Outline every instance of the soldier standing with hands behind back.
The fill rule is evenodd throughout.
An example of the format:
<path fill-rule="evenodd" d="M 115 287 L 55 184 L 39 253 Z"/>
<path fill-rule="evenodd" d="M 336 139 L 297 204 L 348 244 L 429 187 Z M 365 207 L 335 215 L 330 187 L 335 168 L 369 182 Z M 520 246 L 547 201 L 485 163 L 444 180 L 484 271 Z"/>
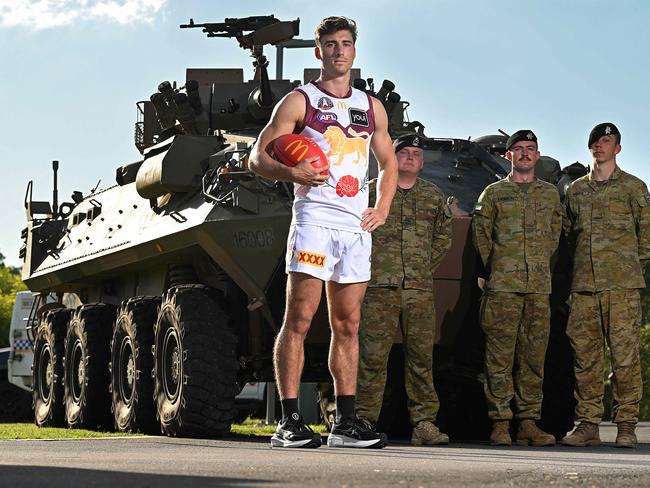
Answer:
<path fill-rule="evenodd" d="M 514 396 L 519 423 L 516 442 L 520 445 L 546 446 L 555 444 L 555 437 L 540 430 L 534 422 L 541 417 L 542 390 L 545 356 L 550 330 L 551 259 L 558 246 L 562 223 L 562 209 L 557 188 L 534 177 L 535 165 L 540 156 L 535 134 L 528 130 L 520 130 L 510 136 L 506 145 L 506 158 L 512 162 L 512 171 L 506 178 L 490 185 L 483 191 L 475 207 L 473 221 L 474 243 L 489 275 L 481 305 L 481 323 L 485 336 L 485 393 L 493 426 L 489 442 L 493 445 L 508 445 L 512 443 L 509 428 L 513 414 L 509 404 Z"/>
<path fill-rule="evenodd" d="M 616 447 L 635 447 L 637 442 L 635 431 L 642 391 L 640 359 L 640 338 L 641 310 L 639 289 L 645 287 L 644 268 L 650 257 L 650 195 L 643 181 L 621 170 L 617 165 L 616 156 L 621 150 L 619 129 L 612 123 L 603 123 L 594 127 L 589 136 L 588 146 L 593 158 L 593 168 L 591 172 L 575 181 L 567 191 L 566 201 L 567 217 L 565 225 L 574 262 L 571 292 L 571 309 L 567 326 L 567 333 L 574 351 L 576 418 L 580 423 L 573 433 L 564 438 L 562 444 L 572 446 L 591 446 L 600 444 L 599 425 L 603 414 L 605 344 L 609 346 L 612 366 L 613 420 L 618 428 Z"/>
<path fill-rule="evenodd" d="M 435 424 L 439 403 L 433 384 L 432 374 L 435 316 L 433 289 L 433 273 L 449 249 L 451 242 L 451 213 L 440 190 L 435 185 L 417 177 L 424 164 L 423 138 L 415 134 L 398 137 L 394 144 L 398 165 L 398 188 L 385 224 L 373 232 L 372 274 L 362 308 L 362 320 L 360 328 L 360 357 L 357 404 L 357 414 L 375 424 L 379 416 L 386 382 L 387 362 L 395 329 L 401 326 L 405 357 L 405 381 L 410 419 L 413 427 L 412 444 L 448 444 L 448 436 L 439 431 Z M 375 182 L 370 183 L 371 205 L 375 194 Z"/>

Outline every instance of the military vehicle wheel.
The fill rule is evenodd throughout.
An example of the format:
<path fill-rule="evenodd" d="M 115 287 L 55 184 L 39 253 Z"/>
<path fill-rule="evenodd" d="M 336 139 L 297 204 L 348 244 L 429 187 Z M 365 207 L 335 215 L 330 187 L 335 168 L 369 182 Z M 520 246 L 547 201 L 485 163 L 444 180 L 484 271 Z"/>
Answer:
<path fill-rule="evenodd" d="M 229 316 L 225 311 L 217 294 L 203 285 L 184 285 L 171 288 L 164 298 L 155 328 L 154 376 L 157 413 L 164 434 L 171 436 L 212 437 L 228 432 L 236 412 L 234 408 L 235 398 L 238 391 L 237 382 L 236 335 L 229 325 Z"/>
<path fill-rule="evenodd" d="M 110 365 L 111 377 L 112 407 L 116 430 L 123 432 L 157 433 L 156 409 L 153 397 L 154 385 L 152 376 L 153 364 L 153 355 L 152 351 L 154 328 L 161 299 L 157 297 L 136 297 L 122 303 L 116 320 L 111 347 L 111 361 Z"/>
<path fill-rule="evenodd" d="M 34 355 L 32 377 L 34 416 L 35 424 L 40 427 L 56 427 L 65 425 L 64 393 L 64 344 L 67 325 L 73 310 L 65 309 L 58 309 L 47 312 L 42 318 L 37 330 L 34 345 Z"/>
<path fill-rule="evenodd" d="M 111 402 L 109 389 L 110 381 L 109 364 L 112 327 L 115 317 L 115 307 L 99 303 L 80 306 L 74 313 L 67 331 L 65 346 L 65 416 L 69 428 L 108 429 L 112 427 L 110 408 Z"/>

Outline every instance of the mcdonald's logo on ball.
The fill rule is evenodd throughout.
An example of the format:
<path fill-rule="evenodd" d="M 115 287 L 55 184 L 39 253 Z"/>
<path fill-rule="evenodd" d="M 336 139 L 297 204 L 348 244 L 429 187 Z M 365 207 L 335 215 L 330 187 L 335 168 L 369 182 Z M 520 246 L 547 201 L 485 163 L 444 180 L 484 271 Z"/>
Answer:
<path fill-rule="evenodd" d="M 310 138 L 299 134 L 285 134 L 275 139 L 272 147 L 273 157 L 278 161 L 287 166 L 291 167 L 295 166 L 305 159 L 318 156 L 319 160 L 312 162 L 312 166 L 316 168 L 322 167 L 328 165 L 328 159 L 318 144 Z M 321 174 L 327 174 L 326 170 Z"/>

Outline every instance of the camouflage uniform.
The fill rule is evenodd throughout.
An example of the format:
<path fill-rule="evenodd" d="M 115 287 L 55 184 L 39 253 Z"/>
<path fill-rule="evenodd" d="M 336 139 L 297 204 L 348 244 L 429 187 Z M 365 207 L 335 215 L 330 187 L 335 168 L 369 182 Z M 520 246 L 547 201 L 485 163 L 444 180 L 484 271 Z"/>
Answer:
<path fill-rule="evenodd" d="M 485 365 L 486 378 L 485 392 L 489 408 L 489 417 L 494 420 L 508 420 L 512 418 L 510 402 L 514 395 L 519 419 L 540 419 L 544 362 L 550 328 L 551 259 L 557 248 L 561 231 L 563 210 L 556 187 L 536 178 L 525 192 L 509 177 L 488 186 L 479 197 L 473 216 L 473 234 L 475 246 L 489 274 L 481 304 L 481 324 L 486 336 Z M 513 386 L 513 362 L 515 367 Z"/>
<path fill-rule="evenodd" d="M 576 180 L 567 191 L 565 228 L 573 256 L 573 276 L 571 290 L 571 309 L 566 331 L 574 350 L 576 412 L 576 420 L 599 424 L 603 415 L 605 344 L 610 346 L 613 373 L 612 386 L 614 401 L 613 422 L 637 422 L 642 389 L 639 349 L 641 317 L 639 289 L 645 287 L 643 269 L 650 256 L 650 195 L 646 186 L 641 180 L 615 167 L 608 181 L 598 182 L 590 174 Z"/>
<path fill-rule="evenodd" d="M 432 358 L 435 324 L 435 313 L 433 297 L 433 273 L 450 247 L 451 241 L 451 213 L 440 190 L 433 184 L 419 178 L 410 190 L 397 189 L 386 223 L 373 232 L 372 275 L 362 307 L 362 319 L 360 329 L 360 360 L 357 393 L 357 414 L 376 422 L 380 413 L 386 380 L 387 361 L 396 328 L 400 324 L 404 342 L 405 362 L 405 381 L 409 402 L 410 421 L 415 425 L 422 421 L 435 421 L 439 404 L 432 380 Z M 371 207 L 375 193 L 376 181 L 370 183 Z"/>

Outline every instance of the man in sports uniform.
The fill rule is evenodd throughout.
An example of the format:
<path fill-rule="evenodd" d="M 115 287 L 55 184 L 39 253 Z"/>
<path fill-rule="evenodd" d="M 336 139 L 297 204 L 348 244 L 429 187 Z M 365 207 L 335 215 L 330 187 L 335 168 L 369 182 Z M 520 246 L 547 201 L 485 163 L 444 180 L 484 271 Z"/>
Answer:
<path fill-rule="evenodd" d="M 250 169 L 266 178 L 294 182 L 295 190 L 292 221 L 288 242 L 286 265 L 288 276 L 286 311 L 283 325 L 276 339 L 274 358 L 276 381 L 282 405 L 282 418 L 271 441 L 273 447 L 318 447 L 321 443 L 320 436 L 312 432 L 304 422 L 298 410 L 297 399 L 304 359 L 304 340 L 320 301 L 324 281 L 326 290 L 332 335 L 329 357 L 329 367 L 334 381 L 337 415 L 328 440 L 330 447 L 383 447 L 387 444 L 386 435 L 375 432 L 372 426 L 356 417 L 355 402 L 359 347 L 358 338 L 361 305 L 370 276 L 371 232 L 385 222 L 397 184 L 397 164 L 390 139 L 386 112 L 379 101 L 350 86 L 350 71 L 355 57 L 356 23 L 344 17 L 328 17 L 321 22 L 315 32 L 315 55 L 321 62 L 320 78 L 295 90 L 277 104 L 269 123 L 261 133 L 250 157 Z M 274 160 L 265 150 L 278 136 L 292 132 L 305 135 L 315 140 L 327 155 L 330 166 L 316 169 L 310 164 L 318 158 L 308 158 L 294 167 L 287 167 Z M 379 163 L 376 205 L 368 209 L 368 179 L 369 147 Z"/>

